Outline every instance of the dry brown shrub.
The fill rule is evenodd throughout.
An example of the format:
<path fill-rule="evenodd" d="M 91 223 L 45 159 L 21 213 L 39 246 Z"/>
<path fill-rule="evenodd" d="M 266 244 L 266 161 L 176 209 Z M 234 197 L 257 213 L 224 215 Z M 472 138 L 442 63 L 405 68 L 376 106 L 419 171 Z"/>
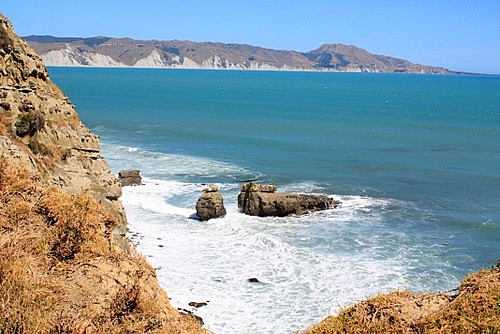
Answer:
<path fill-rule="evenodd" d="M 35 185 L 37 178 L 34 174 L 31 174 L 25 166 L 16 166 L 9 162 L 4 158 L 0 156 L 0 208 L 1 212 L 0 229 L 11 229 L 15 228 L 21 223 L 27 219 L 30 215 L 37 192 L 37 188 Z"/>
<path fill-rule="evenodd" d="M 46 223 L 49 227 L 48 232 L 48 242 L 51 246 L 50 255 L 54 257 L 59 261 L 68 261 L 76 259 L 78 256 L 80 260 L 93 255 L 108 253 L 110 247 L 109 242 L 105 235 L 106 229 L 107 218 L 104 214 L 101 206 L 93 199 L 85 195 L 72 195 L 60 192 L 57 188 L 50 188 L 45 191 L 36 208 L 37 212 L 45 217 Z"/>
<path fill-rule="evenodd" d="M 443 294 L 427 295 L 421 296 L 407 292 L 395 292 L 374 297 L 343 310 L 336 316 L 329 317 L 308 330 L 306 334 L 361 333 L 412 333 L 416 334 L 433 333 L 483 333 L 487 334 L 500 333 L 500 266 L 489 270 L 483 270 L 468 277 L 462 282 L 457 296 L 447 296 Z"/>
<path fill-rule="evenodd" d="M 17 238 L 3 234 L 0 238 L 0 333 L 15 333 L 44 332 L 55 320 L 52 310 L 54 306 L 58 301 L 58 292 L 62 289 L 58 284 L 48 279 L 41 269 L 38 257 L 25 251 L 31 241 L 28 236 Z"/>
<path fill-rule="evenodd" d="M 459 289 L 459 294 L 449 307 L 445 309 L 440 313 L 432 316 L 427 319 L 419 327 L 424 333 L 488 333 L 486 334 L 500 333 L 500 265 L 490 270 L 482 270 L 467 277 L 462 283 Z"/>
<path fill-rule="evenodd" d="M 58 299 L 57 293 L 60 289 L 57 283 L 47 278 L 45 270 L 47 262 L 44 256 L 45 246 L 43 239 L 44 228 L 40 229 L 39 220 L 33 209 L 38 198 L 38 190 L 35 184 L 36 178 L 27 168 L 13 165 L 4 158 L 0 158 L 0 300 L 0 333 L 14 333 L 43 332 L 54 320 L 51 309 Z"/>
<path fill-rule="evenodd" d="M 110 329 L 115 328 L 118 326 L 127 332 L 133 332 L 139 330 L 144 332 L 148 332 L 154 329 L 157 329 L 162 326 L 163 321 L 158 315 L 161 313 L 156 304 L 143 296 L 142 288 L 139 282 L 141 277 L 141 273 L 137 273 L 133 283 L 118 290 L 114 297 L 112 302 L 107 310 L 106 320 L 99 326 L 103 329 L 107 327 Z"/>
<path fill-rule="evenodd" d="M 7 136 L 8 132 L 8 130 L 10 127 L 10 125 L 6 117 L 2 116 L 0 116 L 0 135 L 5 136 Z"/>
<path fill-rule="evenodd" d="M 204 333 L 203 327 L 191 319 L 183 318 L 169 306 L 166 294 L 158 292 L 159 286 L 154 284 L 154 270 L 140 254 L 128 254 L 111 246 L 111 232 L 116 223 L 113 218 L 105 215 L 101 206 L 94 200 L 84 195 L 72 195 L 64 193 L 55 188 L 42 188 L 37 183 L 37 177 L 24 167 L 16 165 L 0 156 L 0 333 Z M 102 286 L 91 285 L 104 281 L 110 285 Z"/>

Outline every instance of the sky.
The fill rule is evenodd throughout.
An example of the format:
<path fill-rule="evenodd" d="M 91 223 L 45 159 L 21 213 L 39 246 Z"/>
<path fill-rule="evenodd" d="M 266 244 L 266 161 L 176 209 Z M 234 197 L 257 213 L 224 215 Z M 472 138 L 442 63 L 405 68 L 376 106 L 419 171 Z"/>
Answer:
<path fill-rule="evenodd" d="M 184 40 L 206 42 L 240 43 L 280 50 L 311 51 L 326 43 L 339 43 L 355 45 L 370 52 L 405 59 L 415 63 L 445 67 L 452 70 L 493 74 L 500 74 L 500 0 L 328 0 L 254 0 L 250 1 L 228 0 L 210 0 L 206 1 L 186 0 L 88 0 L 82 1 L 60 0 L 0 0 L 0 12 L 12 21 L 18 36 L 49 35 L 60 37 L 127 37 L 144 40 Z"/>

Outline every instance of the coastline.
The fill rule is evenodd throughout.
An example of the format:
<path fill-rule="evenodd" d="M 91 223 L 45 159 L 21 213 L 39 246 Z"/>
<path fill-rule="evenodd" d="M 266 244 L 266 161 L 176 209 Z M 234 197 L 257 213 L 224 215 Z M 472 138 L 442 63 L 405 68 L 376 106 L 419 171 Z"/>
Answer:
<path fill-rule="evenodd" d="M 458 74 L 462 73 L 435 66 L 416 64 L 409 61 L 388 56 L 369 53 L 365 50 L 352 45 L 334 44 L 325 44 L 314 50 L 303 52 L 267 49 L 248 45 L 216 43 L 200 43 L 188 41 L 142 41 L 125 38 L 98 37 L 90 38 L 60 38 L 49 36 L 26 36 L 25 38 L 46 63 L 51 66 L 60 65 L 85 65 L 111 67 L 120 67 L 124 66 L 148 68 L 194 68 L 260 70 L 300 70 L 347 72 L 395 73 Z"/>
<path fill-rule="evenodd" d="M 6 303 L 2 305 L 1 329 L 21 328 L 33 332 L 77 329 L 108 332 L 122 326 L 124 331 L 145 331 L 153 328 L 166 332 L 176 329 L 185 332 L 201 333 L 206 331 L 189 317 L 183 317 L 171 307 L 166 292 L 159 287 L 157 274 L 144 257 L 130 249 L 117 247 L 113 242 L 122 240 L 125 220 L 121 222 L 116 230 L 112 216 L 119 220 L 122 213 L 117 206 L 120 196 L 120 189 L 101 155 L 98 138 L 80 122 L 73 106 L 67 102 L 67 97 L 51 83 L 38 58 L 34 56 L 24 57 L 18 50 L 24 50 L 22 42 L 13 42 L 16 48 L 1 47 L 10 55 L 15 52 L 31 70 L 27 72 L 9 57 L 4 57 L 7 72 L 14 75 L 8 78 L 21 84 L 15 85 L 2 85 L 2 101 L 1 146 L 2 152 L 15 158 L 13 169 L 1 159 L 2 190 L 2 217 L 9 217 L 1 220 L 3 251 L 2 288 L 7 288 L 6 296 L 22 291 L 24 304 Z M 252 237 L 262 249 L 276 247 L 279 251 L 279 268 L 285 271 L 290 267 L 289 254 L 298 255 L 296 262 L 302 264 L 304 253 L 275 238 L 247 232 L 233 243 L 245 246 Z M 228 242 L 224 237 L 227 231 L 242 230 L 245 226 L 254 225 L 261 229 L 263 221 L 257 220 L 227 224 L 198 225 L 199 232 L 203 237 L 212 232 L 225 232 L 212 239 L 211 247 L 220 253 L 220 241 Z M 201 272 L 201 279 L 210 279 L 212 286 L 234 281 L 237 287 L 249 288 L 246 293 L 271 286 L 273 282 L 256 286 L 244 281 L 260 267 L 237 274 L 207 276 Z M 17 116 L 24 113 L 37 119 L 25 133 Z M 37 171 L 42 184 L 27 183 L 36 177 L 18 168 L 23 162 Z M 249 249 L 244 258 L 253 261 L 261 255 L 264 264 L 270 260 L 265 253 L 259 254 L 257 247 Z M 70 231 L 82 231 L 81 239 L 60 242 Z M 298 277 L 297 285 L 305 280 L 307 268 L 298 272 L 290 271 L 293 277 Z M 283 225 L 269 220 L 266 227 L 283 233 Z M 302 230 L 312 224 L 298 225 L 299 218 L 287 227 Z M 232 254 L 228 254 L 225 263 L 228 267 L 241 268 L 231 262 Z M 485 325 L 498 331 L 497 317 Z M 229 306 L 218 309 L 219 313 L 240 311 Z M 192 245 L 182 240 L 179 246 L 186 247 L 186 252 L 192 252 Z M 369 207 L 396 203 L 371 201 Z M 272 306 L 281 301 L 273 295 L 269 299 Z M 186 241 L 193 235 L 193 231 L 186 231 Z M 283 276 L 276 286 L 286 281 L 289 277 Z M 33 277 L 28 283 L 16 280 Z M 376 318 L 376 313 L 369 313 L 368 319 Z M 73 179 L 87 180 L 78 185 Z M 41 309 L 33 309 L 28 305 L 39 305 Z M 8 290 L 9 286 L 22 287 L 15 290 Z M 254 313 L 252 321 L 261 321 Z M 498 283 L 498 276 L 495 271 L 494 283 Z M 195 267 L 191 275 L 200 274 Z M 192 221 L 182 220 L 180 226 Z M 40 299 L 54 304 L 39 303 Z M 242 217 L 234 213 L 237 222 Z M 59 138 L 73 138 L 61 142 Z M 314 261 L 322 261 L 319 255 Z M 495 291 L 491 296 L 498 299 Z M 163 193 L 168 187 L 158 190 Z M 50 189 L 47 184 L 57 186 Z M 80 171 L 75 177 L 74 170 Z M 71 132 L 76 128 L 81 132 Z M 179 189 L 186 188 L 181 183 Z M 30 240 L 41 242 L 33 244 Z M 322 298 L 328 294 L 323 291 Z M 68 244 L 75 248 L 63 246 Z"/>

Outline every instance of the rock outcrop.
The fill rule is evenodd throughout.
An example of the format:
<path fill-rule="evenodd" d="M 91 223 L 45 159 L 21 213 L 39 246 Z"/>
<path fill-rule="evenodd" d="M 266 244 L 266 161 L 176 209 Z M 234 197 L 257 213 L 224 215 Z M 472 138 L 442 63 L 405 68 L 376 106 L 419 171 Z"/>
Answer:
<path fill-rule="evenodd" d="M 98 137 L 82 124 L 72 104 L 59 88 L 52 83 L 41 59 L 14 31 L 10 22 L 0 13 L 0 295 L 7 298 L 0 308 L 0 332 L 37 333 L 108 333 L 112 332 L 205 333 L 204 329 L 190 318 L 185 318 L 170 305 L 167 294 L 159 286 L 155 271 L 125 238 L 126 226 L 125 212 L 120 201 L 121 185 L 101 155 Z"/>
<path fill-rule="evenodd" d="M 119 221 L 118 227 L 115 232 L 116 241 L 125 245 L 121 237 L 126 229 L 125 215 L 121 202 L 117 200 L 121 195 L 119 180 L 112 174 L 108 164 L 101 156 L 98 137 L 81 123 L 74 106 L 59 88 L 52 83 L 41 59 L 25 42 L 14 33 L 11 23 L 4 17 L 0 15 L 0 135 L 0 155 L 18 158 L 31 169 L 40 173 L 44 183 L 49 186 L 53 185 L 72 194 L 89 194 L 97 200 L 107 212 Z"/>
<path fill-rule="evenodd" d="M 119 178 L 122 184 L 122 186 L 128 186 L 141 185 L 142 183 L 142 179 L 140 175 L 140 170 L 123 170 L 119 172 Z"/>
<path fill-rule="evenodd" d="M 284 217 L 291 215 L 299 215 L 317 211 L 335 208 L 340 202 L 336 201 L 325 195 L 297 194 L 277 193 L 277 188 L 273 185 L 259 185 L 252 183 L 242 184 L 240 195 L 238 195 L 238 206 L 242 212 L 249 215 L 265 217 L 270 216 Z"/>
<path fill-rule="evenodd" d="M 197 215 L 200 221 L 205 221 L 210 219 L 224 217 L 226 214 L 226 210 L 223 203 L 223 196 L 218 191 L 219 189 L 217 185 L 211 185 L 208 186 L 203 190 L 204 192 L 199 198 L 196 204 L 196 209 Z"/>

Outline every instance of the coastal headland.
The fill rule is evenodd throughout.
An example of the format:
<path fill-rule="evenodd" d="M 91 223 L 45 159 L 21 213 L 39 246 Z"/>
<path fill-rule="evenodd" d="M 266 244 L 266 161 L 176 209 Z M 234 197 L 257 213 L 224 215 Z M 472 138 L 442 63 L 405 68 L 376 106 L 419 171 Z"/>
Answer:
<path fill-rule="evenodd" d="M 201 43 L 189 41 L 172 40 L 168 41 L 146 40 L 136 40 L 128 38 L 95 37 L 85 38 L 64 38 L 49 36 L 29 36 L 25 38 L 28 43 L 43 60 L 47 66 L 121 67 L 152 68 L 226 69 L 239 70 L 273 70 L 296 71 L 353 72 L 388 73 L 452 74 L 460 73 L 446 68 L 416 64 L 406 60 L 384 55 L 373 54 L 357 46 L 340 44 L 326 44 L 307 52 L 268 49 L 244 44 L 230 44 L 206 42 Z"/>

